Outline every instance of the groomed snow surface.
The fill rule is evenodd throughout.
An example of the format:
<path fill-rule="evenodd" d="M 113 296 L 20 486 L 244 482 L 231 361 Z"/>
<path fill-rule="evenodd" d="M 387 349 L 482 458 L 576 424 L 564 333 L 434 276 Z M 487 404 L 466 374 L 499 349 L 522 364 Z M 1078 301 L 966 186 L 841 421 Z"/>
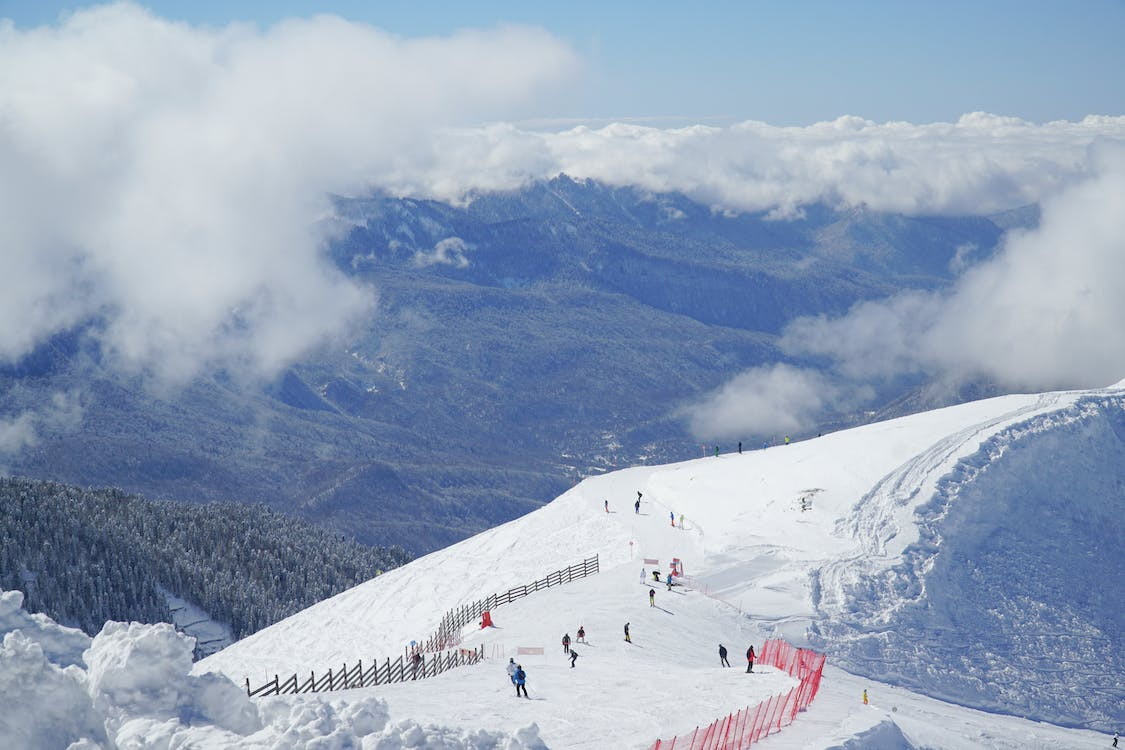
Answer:
<path fill-rule="evenodd" d="M 532 514 L 439 551 L 321 603 L 192 665 L 190 640 L 163 626 L 109 624 L 95 639 L 23 612 L 17 592 L 0 597 L 0 748 L 44 748 L 644 748 L 786 691 L 795 681 L 761 663 L 746 675 L 745 648 L 776 636 L 829 654 L 818 697 L 792 724 L 760 744 L 780 750 L 818 748 L 1101 748 L 1125 721 L 1120 546 L 1125 479 L 1125 391 L 1114 389 L 1004 397 L 926 413 L 778 447 L 655 467 L 638 467 L 588 479 Z M 597 554 L 602 573 L 528 596 L 493 611 L 494 628 L 466 627 L 462 646 L 483 646 L 488 660 L 425 680 L 328 694 L 247 699 L 241 685 L 378 658 L 397 658 L 412 640 L 424 640 L 448 610 L 536 579 Z M 650 580 L 653 566 L 666 575 L 671 558 L 681 558 L 689 580 L 670 591 Z M 504 670 L 511 657 L 525 666 L 530 699 L 518 698 Z M 580 624 L 587 634 L 574 669 L 562 651 L 563 633 L 575 639 Z M 732 668 L 719 666 L 718 644 L 727 647 Z"/>

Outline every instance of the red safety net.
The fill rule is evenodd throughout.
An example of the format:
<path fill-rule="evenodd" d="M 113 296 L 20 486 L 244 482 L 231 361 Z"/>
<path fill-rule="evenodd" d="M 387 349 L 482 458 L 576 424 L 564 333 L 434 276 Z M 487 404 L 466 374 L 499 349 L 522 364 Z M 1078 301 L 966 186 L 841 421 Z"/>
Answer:
<path fill-rule="evenodd" d="M 765 642 L 757 658 L 757 663 L 770 665 L 783 670 L 800 682 L 785 695 L 776 695 L 752 707 L 746 707 L 725 717 L 718 719 L 709 726 L 695 729 L 690 735 L 677 736 L 669 740 L 657 740 L 650 750 L 742 750 L 794 721 L 797 713 L 807 708 L 817 693 L 826 657 L 811 650 L 798 648 L 781 640 L 770 640 Z"/>

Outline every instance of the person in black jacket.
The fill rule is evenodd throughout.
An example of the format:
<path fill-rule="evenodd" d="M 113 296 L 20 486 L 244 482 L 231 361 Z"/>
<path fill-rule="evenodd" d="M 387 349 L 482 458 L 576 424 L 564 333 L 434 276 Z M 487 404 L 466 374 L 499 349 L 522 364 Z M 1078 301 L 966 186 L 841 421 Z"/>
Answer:
<path fill-rule="evenodd" d="M 727 649 L 721 643 L 718 648 L 722 666 L 727 667 L 731 666 L 727 658 Z"/>

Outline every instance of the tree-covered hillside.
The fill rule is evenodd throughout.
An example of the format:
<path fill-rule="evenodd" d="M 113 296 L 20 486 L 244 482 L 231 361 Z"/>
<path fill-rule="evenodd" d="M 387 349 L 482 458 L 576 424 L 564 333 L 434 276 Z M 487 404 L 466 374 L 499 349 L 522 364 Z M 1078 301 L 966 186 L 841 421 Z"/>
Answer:
<path fill-rule="evenodd" d="M 214 619 L 228 624 L 238 639 L 409 560 L 409 555 L 398 547 L 372 548 L 260 506 L 225 503 L 194 504 L 150 500 L 113 489 L 84 489 L 53 482 L 0 478 L 0 589 L 24 590 L 27 608 L 95 635 L 107 620 L 171 621 L 171 612 L 158 586 L 203 608 Z"/>

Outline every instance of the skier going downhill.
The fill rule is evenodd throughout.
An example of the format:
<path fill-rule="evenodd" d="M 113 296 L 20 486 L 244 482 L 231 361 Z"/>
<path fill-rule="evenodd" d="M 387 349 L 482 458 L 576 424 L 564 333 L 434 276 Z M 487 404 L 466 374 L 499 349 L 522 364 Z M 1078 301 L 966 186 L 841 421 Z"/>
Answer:
<path fill-rule="evenodd" d="M 747 673 L 752 673 L 754 661 L 756 657 L 753 645 L 751 644 L 746 652 L 746 656 L 748 663 Z"/>
<path fill-rule="evenodd" d="M 720 643 L 718 649 L 721 662 L 722 666 L 727 667 L 731 666 L 727 658 L 727 649 Z"/>

